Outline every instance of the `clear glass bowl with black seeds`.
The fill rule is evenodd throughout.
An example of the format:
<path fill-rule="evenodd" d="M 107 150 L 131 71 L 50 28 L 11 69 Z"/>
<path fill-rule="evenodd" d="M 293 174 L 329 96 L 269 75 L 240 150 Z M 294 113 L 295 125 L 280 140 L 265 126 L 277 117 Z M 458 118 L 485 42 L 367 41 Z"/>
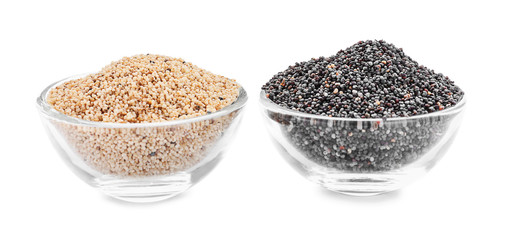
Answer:
<path fill-rule="evenodd" d="M 352 195 L 365 196 L 378 194 L 396 190 L 427 173 L 445 153 L 454 139 L 461 120 L 466 100 L 464 96 L 455 106 L 436 112 L 408 117 L 360 119 L 324 116 L 305 113 L 282 107 L 268 99 L 265 91 L 261 91 L 260 100 L 267 128 L 282 156 L 289 162 L 291 166 L 308 179 L 332 191 Z"/>

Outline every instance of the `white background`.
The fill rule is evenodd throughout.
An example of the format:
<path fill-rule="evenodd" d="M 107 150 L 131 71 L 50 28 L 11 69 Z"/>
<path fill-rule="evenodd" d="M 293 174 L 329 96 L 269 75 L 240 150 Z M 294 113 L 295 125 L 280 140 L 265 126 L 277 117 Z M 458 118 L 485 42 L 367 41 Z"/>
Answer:
<path fill-rule="evenodd" d="M 511 173 L 512 169 L 511 144 L 512 61 L 511 8 L 508 1 L 388 1 L 312 2 L 310 3 L 268 1 L 201 2 L 105 1 L 24 1 L 0 2 L 0 96 L 1 106 L 0 239 L 312 239 L 469 239 L 511 239 L 512 215 Z M 429 174 L 400 191 L 375 197 L 361 198 L 344 196 L 326 191 L 301 177 L 279 156 L 263 127 L 257 99 L 260 87 L 276 73 L 296 62 L 324 55 L 328 56 L 359 41 L 369 39 L 383 39 L 396 45 L 421 64 L 451 77 L 468 95 L 468 107 L 458 137 L 447 154 Z M 223 161 L 204 181 L 176 198 L 153 204 L 131 204 L 109 198 L 79 180 L 63 163 L 50 144 L 37 115 L 35 100 L 41 90 L 51 83 L 71 75 L 95 71 L 114 60 L 140 53 L 152 53 L 180 57 L 212 72 L 236 79 L 247 89 L 250 98 L 241 127 Z"/>

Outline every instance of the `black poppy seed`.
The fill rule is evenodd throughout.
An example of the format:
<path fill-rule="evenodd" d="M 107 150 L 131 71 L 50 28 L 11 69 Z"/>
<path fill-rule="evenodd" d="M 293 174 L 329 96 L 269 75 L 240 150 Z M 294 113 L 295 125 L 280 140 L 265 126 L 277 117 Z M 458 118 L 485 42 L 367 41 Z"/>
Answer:
<path fill-rule="evenodd" d="M 463 97 L 464 93 L 447 77 L 423 66 L 404 54 L 403 50 L 383 41 L 360 41 L 360 42 L 329 57 L 314 58 L 308 61 L 298 63 L 275 75 L 262 87 L 267 98 L 280 106 L 307 113 L 332 117 L 383 119 L 377 122 L 315 121 L 306 117 L 296 117 L 285 114 L 273 113 L 270 117 L 280 124 L 283 135 L 310 160 L 322 166 L 353 172 L 381 172 L 400 168 L 419 159 L 425 152 L 429 150 L 444 136 L 453 116 L 429 117 L 411 121 L 388 122 L 387 118 L 415 116 L 442 110 L 455 106 Z M 294 78 L 293 84 L 287 79 Z"/>
<path fill-rule="evenodd" d="M 316 96 L 321 96 L 323 101 L 328 102 L 336 97 L 340 97 L 341 101 L 348 100 L 355 103 L 343 108 L 356 114 L 345 114 L 339 111 L 331 115 L 335 117 L 355 117 L 360 118 L 369 114 L 372 118 L 413 116 L 441 110 L 448 108 L 462 99 L 464 93 L 448 77 L 437 73 L 419 64 L 404 53 L 402 49 L 381 40 L 360 41 L 360 42 L 329 57 L 313 58 L 309 61 L 297 63 L 284 71 L 277 74 L 261 88 L 269 95 L 270 100 L 284 107 L 292 108 L 300 101 L 307 105 L 311 105 L 311 109 L 296 108 L 296 110 L 308 113 L 326 112 L 332 110 L 321 104 L 317 105 Z M 363 105 L 367 103 L 386 98 L 395 100 L 383 105 L 383 109 L 377 113 L 371 111 Z M 439 102 L 441 107 L 423 106 L 422 102 L 430 101 Z M 421 98 L 413 102 L 403 103 L 410 98 Z M 361 71 L 360 65 L 374 66 Z M 340 76 L 331 78 L 331 72 L 339 67 L 334 76 Z M 330 107 L 341 108 L 338 104 Z M 334 90 L 325 90 L 335 86 Z M 292 77 L 296 81 L 289 81 Z M 404 109 L 397 112 L 396 109 Z"/>

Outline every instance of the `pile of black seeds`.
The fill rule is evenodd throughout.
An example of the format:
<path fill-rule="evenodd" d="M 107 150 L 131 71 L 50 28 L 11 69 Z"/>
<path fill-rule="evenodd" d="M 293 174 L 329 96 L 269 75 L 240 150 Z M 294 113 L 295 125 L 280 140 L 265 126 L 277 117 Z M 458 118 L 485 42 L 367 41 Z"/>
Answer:
<path fill-rule="evenodd" d="M 395 46 L 382 41 L 367 41 L 359 43 L 328 58 L 322 57 L 290 66 L 287 70 L 276 75 L 263 87 L 266 97 L 273 102 L 287 108 L 311 114 L 336 117 L 355 118 L 347 121 L 330 120 L 304 116 L 296 116 L 267 110 L 268 117 L 280 125 L 281 132 L 291 145 L 306 158 L 322 166 L 352 172 L 383 172 L 400 168 L 417 160 L 442 140 L 456 113 L 420 118 L 396 120 L 390 118 L 411 116 L 430 113 L 452 107 L 462 99 L 464 93 L 446 77 L 419 65 Z M 372 121 L 364 121 L 360 118 L 378 118 Z"/>
<path fill-rule="evenodd" d="M 389 121 L 372 121 L 368 122 L 356 121 L 336 121 L 293 116 L 276 112 L 270 112 L 269 117 L 280 124 L 282 133 L 292 146 L 308 159 L 322 166 L 352 172 L 382 172 L 400 168 L 417 160 L 439 142 L 445 134 L 453 119 L 454 115 L 435 116 L 411 120 Z"/>
<path fill-rule="evenodd" d="M 324 57 L 315 58 L 305 62 L 297 63 L 284 71 L 277 74 L 262 87 L 269 99 L 275 103 L 287 108 L 311 114 L 336 117 L 359 118 L 377 118 L 404 117 L 430 113 L 454 106 L 463 98 L 463 92 L 449 78 L 435 72 L 419 64 L 408 56 L 404 54 L 403 50 L 383 41 L 369 41 L 360 42 L 328 58 Z"/>

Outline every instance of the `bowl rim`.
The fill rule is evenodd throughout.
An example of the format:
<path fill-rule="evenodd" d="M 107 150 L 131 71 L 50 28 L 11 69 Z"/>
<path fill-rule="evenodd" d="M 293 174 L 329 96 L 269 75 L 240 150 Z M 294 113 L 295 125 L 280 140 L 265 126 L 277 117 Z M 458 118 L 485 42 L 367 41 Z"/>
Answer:
<path fill-rule="evenodd" d="M 467 98 L 465 92 L 462 98 L 455 106 L 451 107 L 438 111 L 430 113 L 405 117 L 376 118 L 356 118 L 336 117 L 332 117 L 301 112 L 299 111 L 286 108 L 275 103 L 266 97 L 266 93 L 265 90 L 260 90 L 260 105 L 266 109 L 269 109 L 281 113 L 291 115 L 298 117 L 323 120 L 340 121 L 367 122 L 384 122 L 403 121 L 419 119 L 444 116 L 455 114 L 461 112 L 466 104 Z"/>
<path fill-rule="evenodd" d="M 208 114 L 190 118 L 177 120 L 143 123 L 125 123 L 101 122 L 86 120 L 66 115 L 58 111 L 46 101 L 48 94 L 50 90 L 68 81 L 75 80 L 89 75 L 94 73 L 86 73 L 70 76 L 51 84 L 42 91 L 36 101 L 37 107 L 40 113 L 45 116 L 52 119 L 70 124 L 104 128 L 142 128 L 149 127 L 172 126 L 191 123 L 201 121 L 208 120 L 223 116 L 242 108 L 247 104 L 248 98 L 247 94 L 244 88 L 237 81 L 239 92 L 239 96 L 234 102 L 218 111 Z"/>

